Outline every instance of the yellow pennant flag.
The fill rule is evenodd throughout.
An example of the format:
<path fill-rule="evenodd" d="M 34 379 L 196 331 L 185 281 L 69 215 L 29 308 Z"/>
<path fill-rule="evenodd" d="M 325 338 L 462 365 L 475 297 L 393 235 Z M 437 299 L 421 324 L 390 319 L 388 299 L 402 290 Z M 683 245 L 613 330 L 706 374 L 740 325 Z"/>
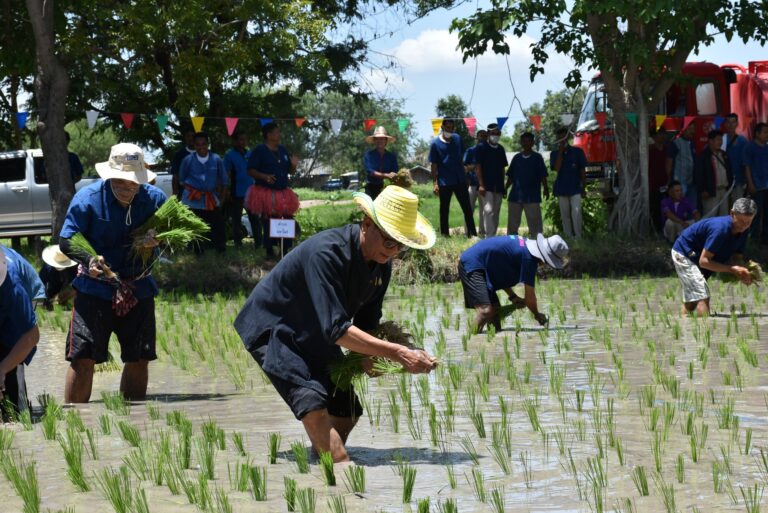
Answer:
<path fill-rule="evenodd" d="M 432 121 L 431 120 L 434 135 L 437 136 L 439 132 L 441 126 L 443 122 L 443 118 L 433 118 Z"/>
<path fill-rule="evenodd" d="M 193 127 L 195 132 L 201 132 L 205 117 L 201 117 L 197 116 L 199 117 L 192 117 L 191 120 Z"/>
<path fill-rule="evenodd" d="M 662 125 L 667 117 L 666 115 L 657 115 L 655 116 L 656 128 L 659 129 L 663 126 Z"/>

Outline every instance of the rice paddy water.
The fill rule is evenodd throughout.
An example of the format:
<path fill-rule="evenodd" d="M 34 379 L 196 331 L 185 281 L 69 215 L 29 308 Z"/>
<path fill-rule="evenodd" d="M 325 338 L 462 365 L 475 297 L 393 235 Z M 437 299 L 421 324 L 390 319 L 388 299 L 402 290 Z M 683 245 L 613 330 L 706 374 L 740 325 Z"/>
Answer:
<path fill-rule="evenodd" d="M 148 401 L 127 403 L 118 395 L 120 363 L 102 364 L 94 380 L 94 402 L 74 408 L 61 406 L 64 370 L 63 347 L 68 311 L 39 312 L 43 329 L 39 352 L 27 373 L 31 396 L 37 398 L 33 415 L 0 428 L 0 499 L 3 512 L 271 512 L 275 511 L 326 512 L 531 512 L 760 511 L 768 472 L 768 342 L 768 308 L 760 289 L 713 281 L 713 318 L 679 318 L 679 286 L 676 279 L 585 280 L 547 280 L 538 284 L 539 302 L 552 319 L 549 329 L 539 328 L 526 311 L 512 312 L 500 333 L 470 335 L 467 326 L 472 312 L 464 309 L 460 284 L 390 289 L 383 318 L 402 322 L 415 340 L 441 360 L 431 376 L 390 375 L 360 382 L 364 415 L 347 444 L 354 464 L 333 464 L 326 455 L 311 455 L 305 433 L 242 346 L 230 324 L 246 297 L 161 296 L 157 302 L 159 360 L 151 365 Z"/>

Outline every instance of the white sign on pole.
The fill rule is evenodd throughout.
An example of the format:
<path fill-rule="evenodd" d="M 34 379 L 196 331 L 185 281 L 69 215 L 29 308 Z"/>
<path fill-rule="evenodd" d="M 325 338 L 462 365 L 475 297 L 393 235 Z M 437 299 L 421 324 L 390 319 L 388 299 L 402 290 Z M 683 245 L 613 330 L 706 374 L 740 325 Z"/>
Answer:
<path fill-rule="evenodd" d="M 296 221 L 292 219 L 282 219 L 272 218 L 270 221 L 270 238 L 295 239 L 296 235 Z"/>

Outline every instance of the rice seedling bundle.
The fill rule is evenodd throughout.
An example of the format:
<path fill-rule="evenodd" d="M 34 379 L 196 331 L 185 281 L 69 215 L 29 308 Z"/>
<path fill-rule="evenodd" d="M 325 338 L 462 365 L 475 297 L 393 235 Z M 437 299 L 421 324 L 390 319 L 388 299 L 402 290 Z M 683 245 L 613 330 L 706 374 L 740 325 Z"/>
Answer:
<path fill-rule="evenodd" d="M 402 168 L 397 172 L 395 177 L 389 181 L 392 185 L 396 185 L 406 189 L 410 189 L 413 186 L 414 182 L 411 175 L 409 170 L 406 168 Z"/>
<path fill-rule="evenodd" d="M 749 260 L 744 267 L 746 267 L 750 274 L 753 282 L 761 283 L 764 278 L 764 272 L 760 264 L 753 260 Z M 739 281 L 735 275 L 728 273 L 720 273 L 720 276 L 723 282 L 727 282 L 731 283 Z"/>
<path fill-rule="evenodd" d="M 79 232 L 70 238 L 70 247 L 73 252 L 83 255 L 86 255 L 90 258 L 95 258 L 99 255 L 87 239 Z M 105 263 L 102 267 L 104 272 L 104 276 L 109 279 L 117 278 L 116 274 L 112 272 L 110 268 Z"/>
<path fill-rule="evenodd" d="M 148 239 L 153 238 L 166 248 L 172 250 L 183 249 L 192 242 L 206 240 L 205 234 L 209 231 L 208 225 L 199 218 L 185 205 L 180 202 L 176 197 L 172 196 L 140 227 L 133 232 L 133 243 L 132 248 L 135 255 L 146 265 L 154 254 L 154 248 L 144 246 Z"/>

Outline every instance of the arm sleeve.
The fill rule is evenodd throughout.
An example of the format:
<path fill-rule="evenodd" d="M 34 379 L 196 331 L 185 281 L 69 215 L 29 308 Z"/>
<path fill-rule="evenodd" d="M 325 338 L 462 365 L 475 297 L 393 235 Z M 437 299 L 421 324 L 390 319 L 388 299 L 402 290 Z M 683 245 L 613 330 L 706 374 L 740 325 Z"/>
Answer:
<path fill-rule="evenodd" d="M 432 163 L 438 164 L 441 162 L 439 154 L 437 150 L 435 142 L 433 142 L 430 146 L 429 158 L 429 162 Z"/>
<path fill-rule="evenodd" d="M 383 278 L 382 282 L 373 298 L 367 303 L 362 306 L 354 315 L 354 325 L 364 331 L 370 332 L 375 329 L 378 325 L 382 316 L 382 307 L 390 279 L 391 273 L 391 267 Z"/>
<path fill-rule="evenodd" d="M 0 289 L 2 296 L 2 303 L 7 303 L 9 307 L 8 313 L 2 321 L 2 333 L 0 333 L 0 340 L 7 348 L 13 348 L 22 336 L 37 325 L 36 317 L 32 302 L 23 288 L 9 281 L 3 285 Z"/>
<path fill-rule="evenodd" d="M 70 258 L 87 267 L 90 260 L 90 256 L 86 254 L 77 252 L 72 249 L 70 244 L 70 240 L 76 233 L 84 233 L 88 231 L 90 224 L 90 214 L 86 205 L 83 204 L 76 195 L 69 207 L 60 235 L 59 245 L 62 252 Z"/>
<path fill-rule="evenodd" d="M 334 345 L 338 339 L 342 337 L 352 324 L 350 317 L 345 308 L 347 294 L 343 286 L 345 274 L 345 266 L 340 257 L 331 249 L 326 249 L 312 255 L 304 266 L 304 277 L 309 291 L 308 308 L 313 309 L 319 324 L 322 338 L 330 345 Z"/>
<path fill-rule="evenodd" d="M 259 156 L 258 158 L 258 153 L 255 148 L 250 152 L 248 157 L 247 166 L 248 169 L 254 169 L 257 171 L 261 172 L 260 165 Z"/>
<path fill-rule="evenodd" d="M 24 282 L 23 286 L 29 296 L 33 300 L 46 299 L 45 287 L 36 271 L 28 261 L 23 258 L 19 258 L 16 262 L 21 275 Z"/>
<path fill-rule="evenodd" d="M 364 168 L 368 177 L 371 177 L 372 172 L 376 170 L 374 165 L 372 161 L 370 152 L 366 152 L 363 158 L 363 162 Z"/>
<path fill-rule="evenodd" d="M 510 163 L 509 162 L 506 155 L 506 150 L 502 147 L 504 146 L 499 145 L 500 149 L 501 148 L 503 160 L 503 165 L 506 166 Z"/>
<path fill-rule="evenodd" d="M 524 265 L 521 271 L 521 281 L 526 285 L 531 287 L 535 287 L 535 283 L 536 273 L 538 265 L 535 259 L 531 258 Z"/>
<path fill-rule="evenodd" d="M 189 166 L 190 159 L 186 157 L 180 162 L 179 173 L 179 180 L 181 184 L 184 184 L 188 174 Z"/>

